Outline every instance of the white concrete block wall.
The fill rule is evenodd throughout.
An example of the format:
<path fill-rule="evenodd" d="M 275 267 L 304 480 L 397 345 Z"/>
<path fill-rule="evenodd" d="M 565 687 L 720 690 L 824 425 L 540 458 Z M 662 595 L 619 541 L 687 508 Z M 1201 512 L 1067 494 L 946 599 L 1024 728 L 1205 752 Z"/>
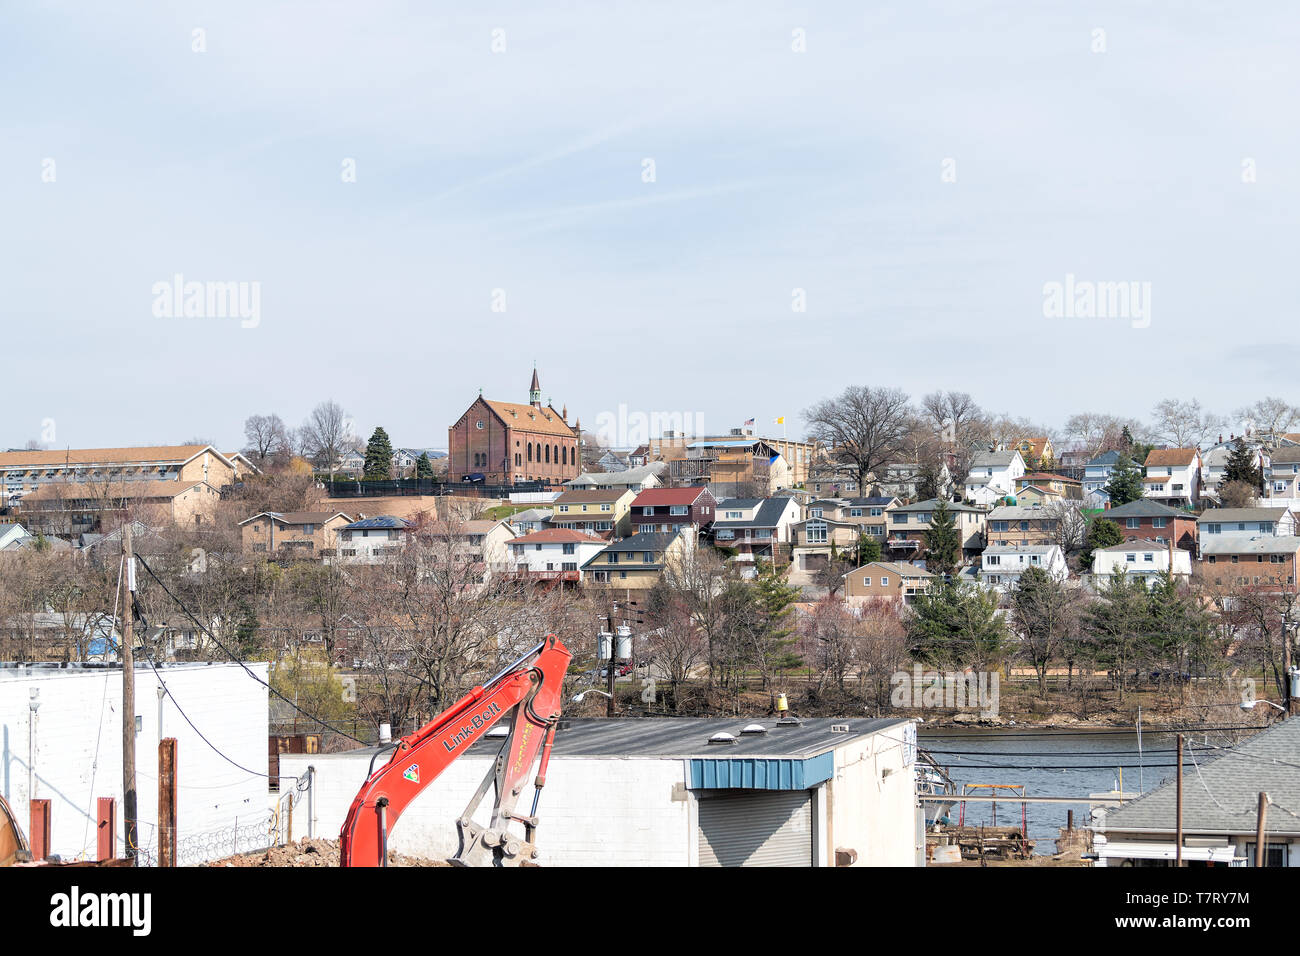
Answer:
<path fill-rule="evenodd" d="M 25 830 L 30 820 L 28 776 L 29 690 L 38 689 L 40 706 L 36 716 L 35 796 L 52 800 L 51 852 L 67 860 L 95 858 L 97 797 L 117 798 L 117 848 L 120 856 L 124 850 L 121 745 L 121 670 L 0 669 L 0 788 Z M 216 831 L 267 817 L 270 803 L 265 777 L 244 772 L 218 756 L 183 719 L 170 699 L 163 700 L 160 716 L 157 678 L 151 668 L 135 669 L 136 712 L 143 720 L 135 741 L 140 847 L 156 848 L 158 742 L 163 737 L 177 737 L 178 823 L 182 845 Z M 267 772 L 268 692 L 236 664 L 178 665 L 161 668 L 162 678 L 190 719 L 215 746 L 244 767 L 263 775 Z M 249 667 L 265 681 L 268 665 L 253 663 Z M 222 855 L 217 846 L 209 856 Z"/>
<path fill-rule="evenodd" d="M 539 807 L 538 845 L 548 866 L 687 866 L 693 862 L 695 828 L 691 797 L 673 800 L 674 785 L 685 785 L 685 769 L 681 759 L 633 758 L 570 758 L 554 755 Z M 492 761 L 476 755 L 458 759 L 412 803 L 390 835 L 391 850 L 432 859 L 446 859 L 459 847 L 455 824 Z M 305 774 L 308 766 L 315 766 L 315 835 L 336 840 L 351 803 L 365 779 L 370 758 L 368 754 L 281 755 L 281 773 Z M 518 805 L 525 813 L 531 809 L 534 788 L 528 785 Z M 490 791 L 475 819 L 486 824 L 493 797 Z M 302 829 L 300 810 L 295 812 L 295 834 Z"/>
<path fill-rule="evenodd" d="M 835 777 L 826 784 L 830 806 L 830 854 L 838 847 L 857 850 L 857 866 L 914 866 L 916 861 L 915 838 L 915 768 L 904 766 L 904 725 L 900 724 L 867 738 L 859 739 L 835 751 Z"/>

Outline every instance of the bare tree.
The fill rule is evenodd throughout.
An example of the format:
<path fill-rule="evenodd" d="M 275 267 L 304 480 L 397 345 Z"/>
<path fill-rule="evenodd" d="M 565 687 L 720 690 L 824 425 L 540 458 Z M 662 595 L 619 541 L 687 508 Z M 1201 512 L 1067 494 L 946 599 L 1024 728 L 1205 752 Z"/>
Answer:
<path fill-rule="evenodd" d="M 1145 433 L 1144 426 L 1136 420 L 1104 413 L 1085 412 L 1070 416 L 1065 425 L 1065 434 L 1090 459 L 1108 450 L 1121 450 L 1125 449 L 1124 434 L 1126 427 L 1130 435 L 1139 436 Z"/>
<path fill-rule="evenodd" d="M 1237 410 L 1236 415 L 1245 422 L 1252 426 L 1255 433 L 1271 437 L 1283 434 L 1294 428 L 1300 421 L 1300 408 L 1279 397 L 1266 397 Z M 1247 430 L 1245 423 L 1242 430 Z"/>
<path fill-rule="evenodd" d="M 850 386 L 838 397 L 821 401 L 803 412 L 810 440 L 823 442 L 837 460 L 850 463 L 856 468 L 860 489 L 867 486 L 868 476 L 898 457 L 905 447 L 905 440 L 913 413 L 907 395 L 899 389 L 867 386 Z"/>
<path fill-rule="evenodd" d="M 317 404 L 300 430 L 300 441 L 306 454 L 314 460 L 318 466 L 327 468 L 332 479 L 343 452 L 354 437 L 350 433 L 349 420 L 342 406 L 332 400 Z"/>
<path fill-rule="evenodd" d="M 969 470 L 970 460 L 977 451 L 986 447 L 989 441 L 990 422 L 989 415 L 965 392 L 946 391 L 929 393 L 922 401 L 921 410 L 943 449 L 950 455 L 949 469 L 954 485 L 963 486 Z"/>
<path fill-rule="evenodd" d="M 1088 521 L 1083 511 L 1081 502 L 1066 500 L 1058 500 L 1044 504 L 1043 510 L 1054 522 L 1052 528 L 1054 541 L 1067 555 L 1082 548 L 1086 540 Z"/>
<path fill-rule="evenodd" d="M 1178 448 L 1201 447 L 1217 432 L 1227 426 L 1227 420 L 1222 416 L 1203 410 L 1198 400 L 1184 401 L 1174 398 L 1161 400 L 1153 409 L 1152 434 L 1158 440 Z"/>
<path fill-rule="evenodd" d="M 292 453 L 290 438 L 286 427 L 279 415 L 252 415 L 244 422 L 244 433 L 248 443 L 247 451 L 260 467 L 264 467 L 269 460 L 287 459 Z"/>

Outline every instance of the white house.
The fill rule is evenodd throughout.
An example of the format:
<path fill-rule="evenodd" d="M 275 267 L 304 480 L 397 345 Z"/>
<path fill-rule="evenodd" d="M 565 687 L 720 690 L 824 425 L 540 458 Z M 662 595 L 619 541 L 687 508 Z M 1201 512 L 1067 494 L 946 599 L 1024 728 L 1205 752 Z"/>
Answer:
<path fill-rule="evenodd" d="M 755 499 L 726 498 L 719 501 L 715 509 L 716 519 L 710 528 L 716 545 L 737 550 L 736 561 L 753 562 L 759 559 L 772 560 L 774 545 L 791 541 L 793 525 L 799 520 L 801 508 L 794 497 L 781 497 Z"/>
<path fill-rule="evenodd" d="M 562 719 L 539 804 L 538 846 L 544 865 L 613 867 L 834 866 L 839 861 L 859 866 L 915 866 L 925 851 L 914 798 L 915 724 L 908 720 L 863 718 L 784 720 L 761 719 L 633 718 L 617 720 Z M 505 738 L 483 738 L 472 745 L 413 801 L 389 832 L 389 846 L 397 852 L 445 860 L 458 850 L 456 821 L 497 756 Z M 377 752 L 369 748 L 340 754 L 280 755 L 281 773 L 301 774 L 314 766 L 316 832 L 337 834 Z M 534 791 L 531 774 L 518 806 L 531 809 Z M 475 817 L 485 824 L 492 800 L 490 792 Z"/>
<path fill-rule="evenodd" d="M 980 583 L 1002 592 L 1016 589 L 1022 572 L 1032 567 L 1041 568 L 1059 583 L 1068 577 L 1068 567 L 1064 553 L 1059 545 L 1010 545 L 998 544 L 987 547 L 981 554 Z"/>
<path fill-rule="evenodd" d="M 1171 570 L 1175 578 L 1188 579 L 1191 574 L 1191 554 L 1186 550 L 1148 540 L 1134 540 L 1095 550 L 1093 554 L 1092 574 L 1094 587 L 1103 587 L 1114 572 L 1122 570 L 1127 576 L 1141 578 L 1149 587 L 1150 579 L 1162 576 Z"/>
<path fill-rule="evenodd" d="M 1245 539 L 1268 535 L 1289 536 L 1297 534 L 1297 524 L 1295 515 L 1288 507 L 1260 507 L 1256 508 L 1218 508 L 1205 510 L 1197 520 L 1198 538 L 1203 551 L 1207 543 L 1223 541 L 1230 537 Z"/>
<path fill-rule="evenodd" d="M 155 857 L 157 846 L 158 743 L 165 737 L 177 739 L 178 863 L 188 865 L 265 846 L 275 818 L 267 780 L 268 690 L 235 663 L 164 664 L 158 670 L 171 696 L 163 696 L 157 674 L 147 663 L 137 663 L 135 670 L 136 745 L 139 842 L 146 863 Z M 67 861 L 96 859 L 98 797 L 117 799 L 116 855 L 124 856 L 122 748 L 122 675 L 121 668 L 0 664 L 0 788 L 24 829 L 30 819 L 30 797 L 51 800 L 51 852 Z M 263 681 L 267 680 L 268 663 L 248 662 L 246 666 Z M 201 740 L 186 718 L 208 739 Z"/>
<path fill-rule="evenodd" d="M 21 546 L 21 542 L 32 537 L 19 523 L 0 523 L 0 552 L 12 546 L 13 550 L 18 550 Z"/>
<path fill-rule="evenodd" d="M 609 544 L 605 540 L 578 529 L 549 528 L 519 536 L 508 542 L 509 560 L 509 573 L 522 578 L 578 581 L 582 580 L 582 566 Z"/>
<path fill-rule="evenodd" d="M 542 530 L 551 526 L 550 522 L 554 514 L 554 509 L 537 507 L 517 512 L 507 519 L 511 526 L 520 534 L 526 534 Z"/>
<path fill-rule="evenodd" d="M 973 457 L 965 484 L 965 498 L 979 505 L 991 505 L 1003 496 L 1014 493 L 1016 479 L 1024 475 L 1027 469 L 1018 449 L 1009 451 L 981 452 Z"/>
<path fill-rule="evenodd" d="M 1200 497 L 1200 454 L 1197 448 L 1153 449 L 1146 458 L 1143 485 L 1143 496 L 1173 507 L 1190 508 L 1198 502 Z"/>
<path fill-rule="evenodd" d="M 344 564 L 374 564 L 385 563 L 397 555 L 405 544 L 412 527 L 411 522 L 391 515 L 381 515 L 360 520 L 344 526 L 337 531 L 337 561 Z"/>
<path fill-rule="evenodd" d="M 1294 507 L 1300 507 L 1300 446 L 1283 446 L 1269 451 L 1265 456 L 1263 468 L 1263 476 L 1265 480 L 1265 496 L 1272 501 Z"/>

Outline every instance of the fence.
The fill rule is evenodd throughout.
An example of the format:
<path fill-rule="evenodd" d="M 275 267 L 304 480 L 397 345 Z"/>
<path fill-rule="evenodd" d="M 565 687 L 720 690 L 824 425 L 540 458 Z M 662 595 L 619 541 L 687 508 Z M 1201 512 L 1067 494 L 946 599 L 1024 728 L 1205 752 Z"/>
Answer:
<path fill-rule="evenodd" d="M 543 482 L 523 482 L 511 485 L 486 484 L 481 482 L 445 482 L 428 479 L 374 480 L 337 479 L 323 482 L 330 497 L 390 497 L 434 495 L 500 498 L 505 499 L 515 493 L 539 493 L 548 490 Z"/>

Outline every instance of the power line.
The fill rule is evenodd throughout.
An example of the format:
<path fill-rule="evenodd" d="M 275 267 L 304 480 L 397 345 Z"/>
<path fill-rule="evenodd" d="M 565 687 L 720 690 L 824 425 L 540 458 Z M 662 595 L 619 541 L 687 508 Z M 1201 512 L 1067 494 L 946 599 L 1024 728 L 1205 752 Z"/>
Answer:
<path fill-rule="evenodd" d="M 137 554 L 136 559 L 141 563 L 149 574 L 200 630 L 212 640 L 229 658 L 240 666 L 250 677 L 299 713 L 326 728 L 363 746 L 369 746 L 367 742 L 334 726 L 304 710 L 257 675 L 241 660 L 222 644 L 209 629 L 198 620 L 143 559 Z"/>

